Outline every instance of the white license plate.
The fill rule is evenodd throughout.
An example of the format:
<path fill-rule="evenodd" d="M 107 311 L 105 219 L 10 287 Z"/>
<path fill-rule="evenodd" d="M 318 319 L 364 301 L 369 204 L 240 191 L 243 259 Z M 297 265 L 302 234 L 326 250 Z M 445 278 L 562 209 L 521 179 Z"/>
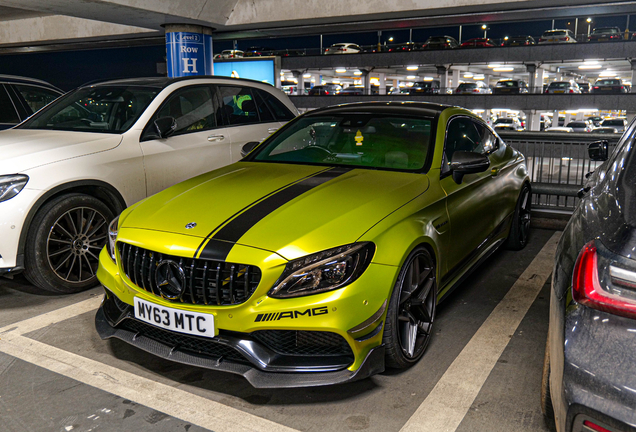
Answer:
<path fill-rule="evenodd" d="M 207 314 L 181 310 L 155 304 L 136 297 L 134 301 L 134 312 L 137 319 L 160 328 L 187 334 L 211 338 L 215 336 L 214 317 L 212 314 Z"/>

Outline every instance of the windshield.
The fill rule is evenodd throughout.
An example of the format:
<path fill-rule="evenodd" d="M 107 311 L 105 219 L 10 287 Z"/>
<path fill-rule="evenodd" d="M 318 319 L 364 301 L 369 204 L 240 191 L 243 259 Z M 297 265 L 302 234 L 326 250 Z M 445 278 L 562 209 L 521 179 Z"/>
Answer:
<path fill-rule="evenodd" d="M 597 81 L 595 85 L 620 85 L 620 81 L 616 79 L 604 79 L 606 80 L 601 80 Z"/>
<path fill-rule="evenodd" d="M 618 119 L 610 120 L 604 120 L 602 124 L 604 125 L 602 126 L 624 126 L 624 124 L 623 120 Z"/>
<path fill-rule="evenodd" d="M 552 82 L 549 87 L 554 88 L 566 88 L 570 87 L 570 83 L 566 82 Z"/>
<path fill-rule="evenodd" d="M 500 124 L 504 123 L 511 124 L 513 123 L 513 119 L 511 118 L 500 118 L 495 121 L 495 124 Z"/>
<path fill-rule="evenodd" d="M 499 81 L 496 85 L 496 87 L 517 87 L 519 86 L 517 81 Z"/>
<path fill-rule="evenodd" d="M 131 127 L 160 90 L 156 88 L 123 86 L 99 86 L 93 87 L 81 88 L 62 97 L 34 115 L 18 127 L 22 129 L 41 129 L 109 133 L 123 133 Z"/>
<path fill-rule="evenodd" d="M 475 83 L 461 83 L 458 88 L 463 89 L 473 89 L 478 87 L 479 86 Z"/>
<path fill-rule="evenodd" d="M 424 167 L 430 145 L 431 119 L 365 114 L 346 114 L 335 116 L 312 116 L 299 119 L 268 141 L 247 160 L 272 162 L 309 164 L 409 171 L 418 171 Z"/>

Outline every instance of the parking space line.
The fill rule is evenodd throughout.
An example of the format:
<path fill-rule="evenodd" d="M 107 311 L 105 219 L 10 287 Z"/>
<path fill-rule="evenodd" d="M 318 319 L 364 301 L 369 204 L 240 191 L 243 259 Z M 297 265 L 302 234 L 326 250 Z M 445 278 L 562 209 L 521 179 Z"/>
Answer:
<path fill-rule="evenodd" d="M 421 431 L 450 432 L 456 431 L 519 325 L 552 272 L 555 252 L 561 233 L 556 231 L 542 249 L 500 302 L 446 371 L 433 389 L 411 417 L 402 428 L 400 432 L 417 432 Z"/>
<path fill-rule="evenodd" d="M 274 422 L 196 395 L 184 390 L 154 381 L 97 361 L 69 352 L 23 336 L 25 334 L 96 309 L 101 301 L 101 297 L 83 301 L 0 329 L 0 351 L 6 354 L 85 384 L 135 402 L 171 416 L 201 427 L 218 432 L 230 431 L 235 432 L 294 432 L 296 430 Z"/>

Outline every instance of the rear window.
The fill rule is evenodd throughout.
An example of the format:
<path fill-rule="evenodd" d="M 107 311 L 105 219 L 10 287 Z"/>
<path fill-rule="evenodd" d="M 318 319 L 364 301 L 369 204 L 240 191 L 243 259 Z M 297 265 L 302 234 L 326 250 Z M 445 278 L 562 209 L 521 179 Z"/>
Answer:
<path fill-rule="evenodd" d="M 620 126 L 620 127 L 624 126 L 624 121 L 620 119 L 607 119 L 609 120 L 604 120 L 602 124 L 604 126 Z"/>
<path fill-rule="evenodd" d="M 587 123 L 582 122 L 571 122 L 567 124 L 567 127 L 574 127 L 579 128 L 588 126 L 585 124 Z"/>
<path fill-rule="evenodd" d="M 566 33 L 565 31 L 561 31 L 555 30 L 557 31 L 548 31 L 544 32 L 543 36 L 561 36 L 566 35 Z"/>
<path fill-rule="evenodd" d="M 618 29 L 614 28 L 600 28 L 598 29 L 594 29 L 593 34 L 615 34 L 619 32 Z"/>
<path fill-rule="evenodd" d="M 513 119 L 511 118 L 500 118 L 495 121 L 495 124 L 513 124 Z"/>
<path fill-rule="evenodd" d="M 570 84 L 566 82 L 553 82 L 548 86 L 551 88 L 566 88 L 570 87 Z"/>
<path fill-rule="evenodd" d="M 496 87 L 519 87 L 519 82 L 517 81 L 499 81 L 496 85 Z"/>
<path fill-rule="evenodd" d="M 458 87 L 458 88 L 463 89 L 473 89 L 478 87 L 479 86 L 475 83 L 461 83 Z"/>
<path fill-rule="evenodd" d="M 619 85 L 621 84 L 620 80 L 614 79 L 605 79 L 603 80 L 598 80 L 595 85 Z"/>

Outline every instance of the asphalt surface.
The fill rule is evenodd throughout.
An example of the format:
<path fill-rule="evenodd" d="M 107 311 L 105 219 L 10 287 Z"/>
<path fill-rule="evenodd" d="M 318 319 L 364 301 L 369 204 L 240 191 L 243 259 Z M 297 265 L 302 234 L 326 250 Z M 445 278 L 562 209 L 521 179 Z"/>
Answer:
<path fill-rule="evenodd" d="M 362 381 L 337 386 L 302 389 L 259 390 L 253 388 L 241 377 L 178 364 L 157 358 L 117 340 L 102 341 L 94 330 L 94 310 L 61 320 L 25 334 L 26 338 L 43 343 L 59 352 L 80 356 L 98 367 L 91 374 L 105 374 L 98 365 L 108 366 L 144 379 L 144 390 L 152 397 L 158 386 L 179 391 L 179 404 L 187 404 L 188 394 L 199 403 L 209 401 L 211 411 L 221 406 L 232 408 L 237 419 L 244 415 L 268 420 L 276 425 L 302 431 L 399 431 L 416 411 L 467 344 L 555 232 L 547 229 L 533 229 L 527 248 L 518 252 L 499 250 L 443 303 L 438 308 L 433 339 L 423 359 L 416 366 L 404 371 L 389 371 Z M 41 360 L 23 360 L 0 351 L 0 432 L 139 431 L 175 431 L 234 430 L 228 423 L 200 422 L 187 421 L 175 408 L 164 412 L 117 394 L 115 390 L 107 391 L 97 385 L 88 385 L 91 379 L 73 379 L 73 364 L 67 365 L 68 372 L 57 373 L 43 351 Z M 549 430 L 540 412 L 539 396 L 543 355 L 548 324 L 549 278 L 527 312 L 456 430 L 462 432 L 496 431 L 539 432 Z M 0 328 L 10 329 L 24 320 L 102 295 L 99 288 L 75 295 L 59 296 L 41 294 L 19 276 L 15 280 L 0 279 Z M 110 379 L 120 382 L 124 379 L 116 373 Z M 262 430 L 257 424 L 252 430 Z"/>

